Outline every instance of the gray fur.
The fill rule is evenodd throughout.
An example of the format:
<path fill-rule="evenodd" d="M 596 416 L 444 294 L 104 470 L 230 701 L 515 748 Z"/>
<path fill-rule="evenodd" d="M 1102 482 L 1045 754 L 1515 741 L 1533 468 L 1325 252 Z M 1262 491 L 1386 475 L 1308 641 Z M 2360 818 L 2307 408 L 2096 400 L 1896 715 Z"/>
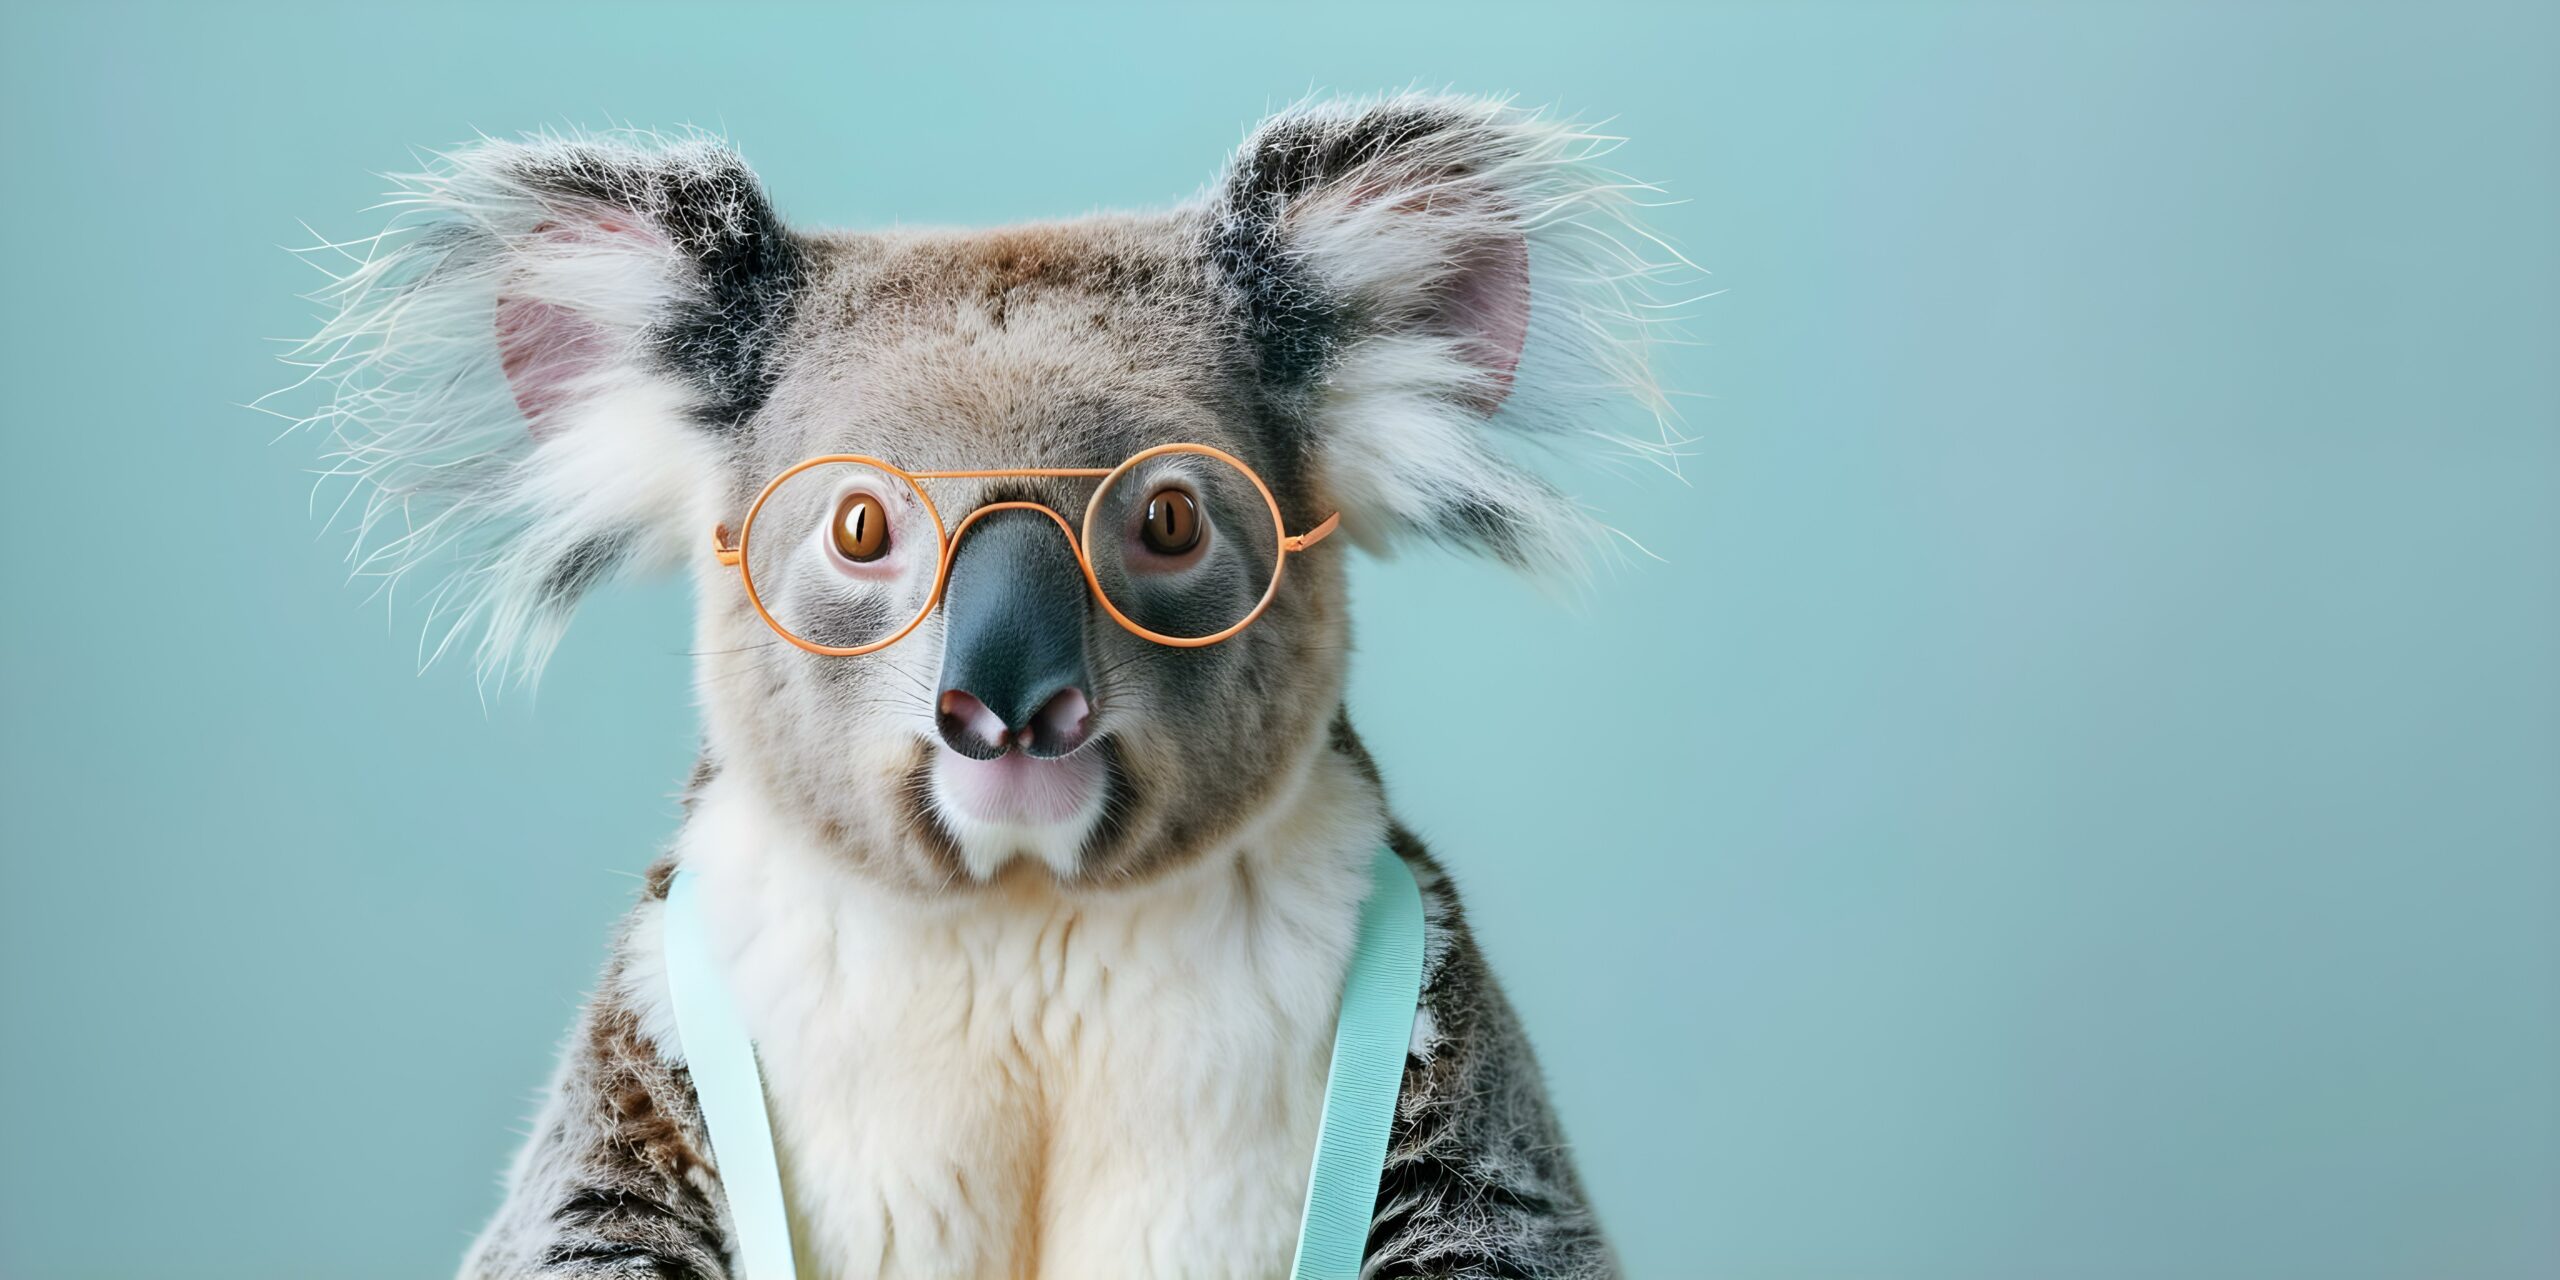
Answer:
<path fill-rule="evenodd" d="M 462 1277 L 573 1277 L 646 1276 L 680 1280 L 727 1280 L 732 1250 L 727 1208 L 692 1085 L 679 1056 L 652 1042 L 624 994 L 630 931 L 627 925 L 617 938 L 603 985 L 582 1011 L 533 1133 L 508 1175 L 509 1195 L 462 1265 Z M 645 902 L 663 901 L 664 867 L 650 878 Z"/>
<path fill-rule="evenodd" d="M 1430 938 L 1421 1007 L 1433 1031 L 1407 1063 L 1367 1248 L 1364 1277 L 1468 1277 L 1607 1277 L 1618 1270 L 1581 1183 L 1524 1030 L 1467 927 L 1454 885 L 1413 836 L 1399 828 L 1394 842 L 1422 883 Z"/>

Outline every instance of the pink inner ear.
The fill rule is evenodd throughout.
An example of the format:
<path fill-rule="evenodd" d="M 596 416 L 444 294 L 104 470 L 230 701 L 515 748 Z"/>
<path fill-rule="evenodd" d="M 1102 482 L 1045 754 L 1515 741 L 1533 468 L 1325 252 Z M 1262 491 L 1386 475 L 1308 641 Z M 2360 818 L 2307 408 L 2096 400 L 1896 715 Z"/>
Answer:
<path fill-rule="evenodd" d="M 1509 396 L 1526 342 L 1530 311 L 1530 264 L 1526 236 L 1511 233 L 1482 241 L 1457 252 L 1433 302 L 1432 319 L 1438 328 L 1457 337 L 1468 360 L 1491 376 L 1468 400 L 1481 412 L 1490 416 Z M 1347 198 L 1354 207 L 1396 195 L 1396 183 L 1385 177 L 1367 177 L 1354 185 Z M 1391 207 L 1414 216 L 1429 216 L 1435 199 L 1452 199 L 1447 193 L 1398 196 Z"/>
<path fill-rule="evenodd" d="M 551 415 L 570 401 L 576 381 L 599 368 L 608 354 L 602 331 L 565 308 L 519 296 L 501 295 L 496 304 L 496 326 L 501 366 L 532 434 L 540 439 L 546 432 Z"/>
<path fill-rule="evenodd" d="M 547 420 L 573 398 L 578 381 L 600 369 L 613 354 L 604 329 L 568 308 L 502 291 L 495 306 L 495 323 L 501 366 L 533 435 L 540 439 L 552 424 Z M 599 210 L 572 223 L 546 222 L 535 228 L 534 235 L 554 249 L 598 238 L 657 239 L 648 228 Z"/>
<path fill-rule="evenodd" d="M 1460 253 L 1440 299 L 1440 320 L 1459 336 L 1469 359 L 1492 376 L 1479 395 L 1473 398 L 1478 409 L 1490 415 L 1509 396 L 1526 341 L 1530 315 L 1529 256 L 1526 238 L 1509 234 L 1480 244 Z"/>

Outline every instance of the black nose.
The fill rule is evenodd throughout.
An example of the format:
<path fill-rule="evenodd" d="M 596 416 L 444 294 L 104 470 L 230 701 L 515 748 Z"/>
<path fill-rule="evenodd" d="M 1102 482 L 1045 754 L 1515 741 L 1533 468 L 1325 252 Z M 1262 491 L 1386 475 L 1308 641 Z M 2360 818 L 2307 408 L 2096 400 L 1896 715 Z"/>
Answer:
<path fill-rule="evenodd" d="M 945 647 L 936 709 L 939 734 L 953 750 L 976 759 L 993 759 L 1016 747 L 1040 759 L 1069 755 L 1088 739 L 1092 716 L 1084 639 L 1089 605 L 1087 587 L 1068 543 L 1048 517 L 1028 509 L 993 512 L 969 528 L 960 542 L 944 591 Z"/>

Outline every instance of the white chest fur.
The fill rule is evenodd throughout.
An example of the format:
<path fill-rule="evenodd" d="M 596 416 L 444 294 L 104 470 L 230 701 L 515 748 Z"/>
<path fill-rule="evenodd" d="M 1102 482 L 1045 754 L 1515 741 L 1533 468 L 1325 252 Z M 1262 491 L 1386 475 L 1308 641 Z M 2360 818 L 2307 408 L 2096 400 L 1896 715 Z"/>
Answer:
<path fill-rule="evenodd" d="M 683 843 L 744 1018 L 759 1044 L 803 1274 L 830 1277 L 1255 1277 L 1283 1275 L 1291 1258 L 1321 1106 L 1339 990 L 1382 818 L 1340 761 L 1324 757 L 1272 819 L 1230 848 L 1162 881 L 1103 894 L 1001 889 L 932 904 L 874 886 L 806 845 L 763 812 L 748 786 L 724 777 L 701 797 Z M 662 1044 L 675 1044 L 656 984 L 635 973 L 635 992 Z"/>

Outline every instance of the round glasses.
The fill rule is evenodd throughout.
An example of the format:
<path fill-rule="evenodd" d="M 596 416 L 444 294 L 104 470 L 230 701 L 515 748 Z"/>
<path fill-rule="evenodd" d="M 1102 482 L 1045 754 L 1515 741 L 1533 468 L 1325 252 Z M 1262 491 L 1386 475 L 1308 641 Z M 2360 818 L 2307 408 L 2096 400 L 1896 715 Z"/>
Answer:
<path fill-rule="evenodd" d="M 882 650 L 917 629 L 940 602 L 960 540 L 977 521 L 1002 510 L 1029 510 L 1047 516 L 1067 539 L 1095 598 L 1118 624 L 1142 638 L 1171 647 L 1203 647 L 1229 639 L 1261 616 L 1276 596 L 1288 557 L 1315 545 L 1338 527 L 1338 513 L 1293 536 L 1267 484 L 1239 458 L 1208 445 L 1177 443 L 1151 447 L 1108 469 L 1052 468 L 911 472 L 867 455 L 826 455 L 798 463 L 774 478 L 755 498 L 734 538 L 725 523 L 714 529 L 714 551 L 721 563 L 735 565 L 756 613 L 783 638 L 803 650 L 827 656 L 856 656 Z M 1098 480 L 1078 527 L 1041 502 L 1007 501 L 981 505 L 948 530 L 923 481 L 1002 478 L 1070 478 Z"/>

